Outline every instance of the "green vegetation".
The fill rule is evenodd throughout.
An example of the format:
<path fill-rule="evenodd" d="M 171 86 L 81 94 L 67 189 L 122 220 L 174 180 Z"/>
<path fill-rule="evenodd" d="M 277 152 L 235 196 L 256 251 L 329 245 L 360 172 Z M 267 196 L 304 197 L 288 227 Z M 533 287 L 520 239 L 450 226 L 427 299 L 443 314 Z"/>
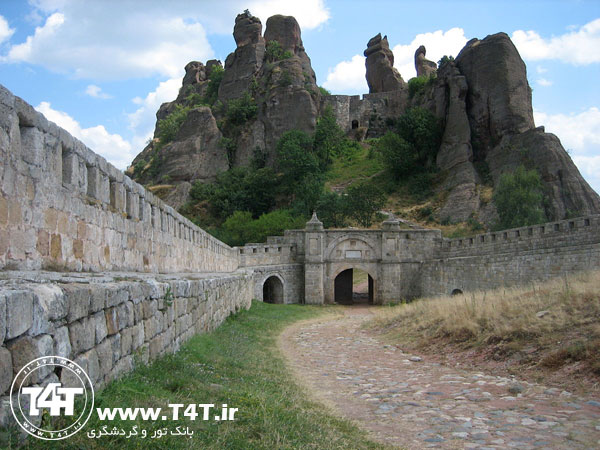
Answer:
<path fill-rule="evenodd" d="M 371 227 L 375 214 L 385 205 L 385 194 L 381 189 L 371 183 L 365 183 L 358 185 L 353 185 L 347 189 L 347 210 L 350 216 L 356 220 L 360 225 L 366 228 Z"/>
<path fill-rule="evenodd" d="M 251 213 L 246 211 L 237 211 L 232 214 L 215 233 L 217 238 L 226 242 L 230 245 L 235 245 L 240 246 L 250 242 L 260 243 L 265 241 L 268 236 L 282 235 L 285 229 L 297 229 L 304 228 L 306 220 L 304 217 L 294 216 L 290 211 L 282 209 L 263 214 L 257 219 L 253 219 Z"/>
<path fill-rule="evenodd" d="M 209 82 L 205 94 L 204 99 L 204 103 L 212 106 L 216 103 L 217 99 L 218 93 L 219 88 L 224 75 L 224 68 L 220 66 L 213 66 L 209 78 Z"/>
<path fill-rule="evenodd" d="M 182 124 L 184 123 L 191 108 L 177 104 L 172 112 L 163 119 L 158 122 L 158 137 L 159 137 L 161 146 L 163 146 L 172 141 L 173 141 Z"/>
<path fill-rule="evenodd" d="M 541 179 L 539 175 L 535 169 L 528 171 L 521 165 L 512 173 L 508 173 L 502 174 L 493 195 L 493 199 L 497 209 L 499 217 L 498 221 L 494 228 L 498 230 L 531 225 L 546 222 L 547 218 L 543 208 L 544 202 Z"/>
<path fill-rule="evenodd" d="M 218 175 L 216 181 L 210 184 L 196 182 L 189 193 L 193 202 L 207 202 L 209 213 L 218 219 L 224 220 L 236 211 L 248 211 L 255 219 L 272 209 L 275 204 L 275 197 L 279 184 L 279 180 L 272 168 L 253 169 L 248 167 L 231 169 Z"/>
<path fill-rule="evenodd" d="M 284 51 L 279 42 L 274 40 L 270 41 L 266 44 L 265 58 L 267 62 L 276 62 L 281 60 L 288 59 L 294 56 L 293 53 L 287 50 Z"/>
<path fill-rule="evenodd" d="M 433 72 L 430 76 L 422 75 L 418 77 L 411 78 L 408 82 L 409 98 L 410 99 L 417 97 L 425 93 L 426 87 L 432 85 L 437 76 Z"/>
<path fill-rule="evenodd" d="M 438 62 L 438 69 L 445 65 L 446 63 L 455 61 L 453 56 L 444 55 Z"/>
<path fill-rule="evenodd" d="M 321 86 L 318 87 L 318 88 L 322 96 L 327 96 L 331 95 L 331 92 L 325 88 Z"/>
<path fill-rule="evenodd" d="M 96 407 L 160 407 L 170 411 L 168 404 L 212 403 L 216 405 L 226 404 L 239 409 L 233 421 L 210 421 L 182 419 L 178 421 L 149 421 L 135 420 L 103 422 L 94 414 L 84 429 L 72 437 L 63 441 L 44 441 L 30 438 L 22 448 L 37 449 L 133 449 L 148 448 L 149 437 L 143 440 L 135 437 L 113 436 L 90 440 L 85 433 L 89 430 L 103 427 L 131 430 L 135 426 L 145 429 L 150 437 L 159 429 L 167 428 L 169 432 L 159 440 L 152 440 L 156 448 L 176 450 L 201 449 L 263 449 L 322 448 L 324 444 L 331 449 L 375 449 L 384 447 L 369 440 L 365 433 L 349 422 L 326 414 L 322 405 L 314 403 L 289 373 L 276 346 L 277 336 L 284 327 L 296 321 L 316 317 L 327 310 L 323 308 L 300 305 L 271 305 L 256 301 L 249 311 L 243 311 L 227 319 L 224 324 L 212 333 L 196 336 L 186 343 L 177 354 L 164 356 L 147 366 L 140 366 L 120 380 L 110 384 L 96 395 Z M 191 439 L 170 435 L 178 426 L 191 429 L 195 433 Z M 12 443 L 0 443 L 3 448 L 20 448 L 16 440 Z"/>
<path fill-rule="evenodd" d="M 255 101 L 251 96 L 249 92 L 245 92 L 243 96 L 237 99 L 230 100 L 227 104 L 226 108 L 225 117 L 227 122 L 232 125 L 241 125 L 256 117 L 258 107 Z"/>

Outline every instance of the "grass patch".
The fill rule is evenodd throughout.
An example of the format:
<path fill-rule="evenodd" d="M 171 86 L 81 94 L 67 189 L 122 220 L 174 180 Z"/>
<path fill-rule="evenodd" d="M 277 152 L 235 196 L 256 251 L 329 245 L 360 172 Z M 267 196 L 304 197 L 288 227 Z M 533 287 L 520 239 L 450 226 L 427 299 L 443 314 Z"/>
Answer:
<path fill-rule="evenodd" d="M 356 184 L 377 174 L 384 170 L 384 165 L 379 155 L 371 150 L 368 145 L 361 145 L 359 150 L 348 155 L 341 155 L 334 158 L 331 166 L 326 175 L 329 186 Z"/>
<path fill-rule="evenodd" d="M 367 325 L 385 333 L 390 340 L 411 347 L 424 349 L 456 344 L 461 348 L 480 348 L 491 354 L 507 357 L 521 351 L 533 356 L 527 359 L 527 364 L 545 368 L 555 369 L 574 362 L 581 363 L 580 372 L 600 375 L 600 280 L 600 271 L 559 278 L 526 287 L 469 293 L 448 297 L 428 298 L 390 308 L 379 310 L 375 319 Z"/>
<path fill-rule="evenodd" d="M 234 422 L 201 421 L 126 421 L 100 422 L 94 413 L 84 430 L 65 441 L 46 442 L 30 438 L 24 448 L 107 449 L 161 448 L 166 449 L 289 449 L 328 448 L 335 449 L 384 448 L 367 439 L 364 433 L 347 421 L 328 415 L 319 404 L 310 401 L 304 391 L 296 385 L 286 368 L 276 345 L 277 336 L 285 326 L 299 320 L 316 317 L 327 309 L 302 305 L 272 305 L 254 302 L 252 308 L 227 319 L 221 327 L 212 333 L 194 337 L 184 345 L 178 353 L 161 358 L 148 366 L 142 366 L 119 381 L 112 383 L 97 395 L 95 407 L 160 407 L 168 410 L 168 403 L 213 403 L 219 407 L 224 403 L 239 409 Z M 149 435 L 164 427 L 172 431 L 178 426 L 188 427 L 195 432 L 192 439 L 169 435 L 153 440 L 115 436 L 90 439 L 86 436 L 87 430 L 107 425 L 128 430 L 136 425 L 147 430 Z"/>

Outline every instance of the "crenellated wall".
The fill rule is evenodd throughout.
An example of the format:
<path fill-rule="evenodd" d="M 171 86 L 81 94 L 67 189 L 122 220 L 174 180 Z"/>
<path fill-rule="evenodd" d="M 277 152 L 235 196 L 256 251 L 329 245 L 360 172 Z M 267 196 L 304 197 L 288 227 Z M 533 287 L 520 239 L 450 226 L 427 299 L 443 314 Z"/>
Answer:
<path fill-rule="evenodd" d="M 141 186 L 130 179 L 65 131 L 47 120 L 29 105 L 0 86 L 0 242 L 0 269 L 55 269 L 80 271 L 196 272 L 201 271 L 232 272 L 240 265 L 238 252 L 206 233 Z"/>
<path fill-rule="evenodd" d="M 580 271 L 594 270 L 600 268 L 600 214 L 538 225 L 476 235 L 471 237 L 455 239 L 445 239 L 440 243 L 441 248 L 437 259 L 424 263 L 420 280 L 422 295 L 432 295 L 449 294 L 456 289 L 463 291 L 476 290 L 483 290 L 529 283 Z"/>

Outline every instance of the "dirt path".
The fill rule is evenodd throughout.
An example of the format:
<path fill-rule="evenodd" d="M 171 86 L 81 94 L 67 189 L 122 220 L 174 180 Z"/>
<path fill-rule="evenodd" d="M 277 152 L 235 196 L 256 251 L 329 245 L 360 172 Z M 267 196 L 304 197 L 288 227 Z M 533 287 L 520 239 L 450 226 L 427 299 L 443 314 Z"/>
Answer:
<path fill-rule="evenodd" d="M 343 315 L 297 324 L 285 330 L 278 343 L 300 383 L 305 384 L 318 400 L 333 408 L 337 413 L 355 421 L 379 441 L 409 449 L 435 448 L 458 449 L 575 449 L 600 448 L 600 399 L 576 397 L 568 392 L 507 378 L 442 366 L 378 341 L 359 326 L 370 316 L 369 307 L 346 307 Z"/>

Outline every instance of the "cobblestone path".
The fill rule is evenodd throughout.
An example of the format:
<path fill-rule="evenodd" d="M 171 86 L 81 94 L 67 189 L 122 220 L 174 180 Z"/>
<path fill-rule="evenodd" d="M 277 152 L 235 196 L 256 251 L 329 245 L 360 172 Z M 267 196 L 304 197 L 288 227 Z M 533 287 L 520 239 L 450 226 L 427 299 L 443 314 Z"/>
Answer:
<path fill-rule="evenodd" d="M 305 383 L 316 398 L 369 431 L 376 440 L 408 449 L 437 448 L 460 449 L 575 449 L 600 448 L 600 398 L 579 398 L 566 391 L 508 378 L 446 367 L 380 342 L 359 326 L 371 315 L 367 307 L 350 307 L 344 310 L 344 315 L 293 326 L 284 331 L 280 340 L 280 346 L 301 383 Z"/>

